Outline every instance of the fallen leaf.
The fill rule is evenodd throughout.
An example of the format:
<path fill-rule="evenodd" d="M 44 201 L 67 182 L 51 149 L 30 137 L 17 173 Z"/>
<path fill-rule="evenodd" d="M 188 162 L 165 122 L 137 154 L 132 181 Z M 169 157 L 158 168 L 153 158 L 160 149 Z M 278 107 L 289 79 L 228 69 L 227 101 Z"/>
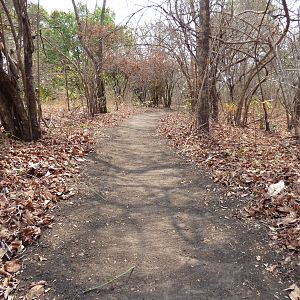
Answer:
<path fill-rule="evenodd" d="M 0 268 L 0 275 L 2 275 L 6 277 L 10 277 L 12 275 L 3 269 L 5 268 Z"/>
<path fill-rule="evenodd" d="M 18 272 L 21 268 L 21 266 L 17 261 L 13 260 L 11 261 L 7 261 L 4 265 L 6 271 L 10 273 L 14 273 Z"/>
<path fill-rule="evenodd" d="M 13 290 L 13 288 L 9 286 L 5 289 L 4 295 L 4 299 L 7 300 L 13 300 L 14 298 L 13 294 L 12 296 L 11 293 Z"/>
<path fill-rule="evenodd" d="M 37 285 L 43 285 L 43 286 L 47 284 L 47 282 L 43 280 L 39 280 L 41 281 L 32 282 L 30 285 L 30 289 L 31 288 Z"/>
<path fill-rule="evenodd" d="M 37 299 L 44 294 L 45 290 L 44 285 L 36 285 L 32 287 L 29 291 L 26 296 L 26 300 L 32 300 Z"/>
<path fill-rule="evenodd" d="M 24 249 L 24 247 L 21 240 L 16 240 L 12 242 L 11 241 L 10 247 L 12 250 L 18 253 L 23 251 Z"/>
<path fill-rule="evenodd" d="M 290 294 L 289 295 L 290 299 L 293 300 L 300 300 L 300 291 L 299 287 L 295 284 L 291 285 L 288 289 L 285 290 L 291 290 Z"/>
<path fill-rule="evenodd" d="M 277 224 L 277 226 L 282 225 L 286 226 L 292 224 L 299 222 L 300 219 L 299 218 L 295 218 L 291 217 L 287 216 L 289 217 L 282 218 Z"/>
<path fill-rule="evenodd" d="M 285 188 L 285 184 L 283 180 L 279 181 L 279 182 L 275 184 L 271 184 L 268 188 L 268 192 L 269 196 L 275 196 L 281 193 Z"/>
<path fill-rule="evenodd" d="M 2 259 L 7 252 L 7 249 L 0 248 L 0 259 Z"/>

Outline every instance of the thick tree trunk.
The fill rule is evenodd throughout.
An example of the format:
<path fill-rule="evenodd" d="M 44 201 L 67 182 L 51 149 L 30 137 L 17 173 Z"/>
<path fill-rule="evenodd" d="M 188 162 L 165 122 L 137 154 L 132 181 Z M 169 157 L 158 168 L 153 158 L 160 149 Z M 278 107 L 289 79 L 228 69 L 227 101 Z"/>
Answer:
<path fill-rule="evenodd" d="M 30 125 L 24 105 L 21 96 L 21 94 L 18 88 L 17 81 L 13 78 L 9 78 L 11 77 L 0 68 L 0 116 L 5 130 L 14 136 L 25 141 L 30 141 L 32 140 L 31 136 Z"/>
<path fill-rule="evenodd" d="M 210 23 L 210 0 L 200 0 L 200 23 L 197 34 L 196 38 L 197 56 L 198 69 L 199 79 L 201 83 L 200 93 L 198 97 L 196 113 L 197 113 L 196 122 L 197 120 L 197 130 L 200 132 L 209 132 L 209 115 L 210 111 L 209 98 L 210 95 L 209 90 L 208 69 L 209 55 L 210 46 L 209 45 Z"/>
<path fill-rule="evenodd" d="M 37 101 L 34 89 L 34 85 L 32 71 L 32 62 L 33 46 L 32 35 L 27 10 L 27 0 L 13 0 L 14 9 L 18 21 L 19 31 L 22 36 L 24 56 L 24 62 L 19 55 L 18 67 L 22 66 L 21 71 L 23 87 L 23 91 L 19 90 L 18 77 L 18 68 L 12 73 L 12 67 L 16 65 L 10 58 L 7 50 L 5 46 L 5 41 L 4 32 L 1 32 L 1 42 L 3 46 L 0 50 L 4 52 L 0 55 L 0 114 L 4 129 L 16 137 L 25 141 L 31 141 L 39 139 L 41 136 L 40 124 L 38 118 Z M 5 2 L 1 1 L 1 4 L 9 20 L 10 14 L 6 7 Z M 14 40 L 16 49 L 21 49 L 19 42 L 15 37 Z M 11 22 L 11 31 L 16 38 L 16 29 Z M 5 64 L 3 59 L 4 55 L 6 59 Z"/>
<path fill-rule="evenodd" d="M 32 71 L 33 69 L 33 63 L 32 59 L 34 48 L 31 29 L 27 12 L 27 0 L 22 0 L 21 2 L 22 14 L 17 18 L 21 18 L 23 24 L 23 28 L 22 35 L 23 33 L 24 53 L 24 58 L 25 80 L 26 84 L 25 89 L 25 94 L 27 105 L 31 137 L 32 140 L 38 140 L 41 136 L 41 132 L 40 125 L 38 119 L 38 100 L 35 93 L 33 75 Z"/>

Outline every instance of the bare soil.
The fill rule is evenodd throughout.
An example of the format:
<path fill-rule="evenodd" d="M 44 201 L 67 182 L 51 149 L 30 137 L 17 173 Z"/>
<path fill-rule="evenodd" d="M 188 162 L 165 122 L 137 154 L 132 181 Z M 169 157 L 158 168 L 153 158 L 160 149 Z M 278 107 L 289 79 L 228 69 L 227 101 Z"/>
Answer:
<path fill-rule="evenodd" d="M 226 299 L 230 300 L 251 299 L 285 299 L 286 295 L 283 289 L 288 287 L 290 283 L 267 271 L 265 267 L 276 262 L 276 257 L 268 245 L 266 233 L 262 226 L 250 226 L 235 218 L 235 203 L 224 197 L 222 188 L 212 182 L 205 172 L 196 168 L 179 155 L 156 134 L 156 129 L 163 112 L 156 112 L 133 116 L 119 127 L 100 132 L 97 150 L 84 170 L 81 179 L 82 193 L 69 203 L 62 203 L 57 213 L 57 221 L 51 230 L 44 234 L 39 243 L 30 249 L 24 264 L 24 279 L 21 284 L 19 294 L 25 293 L 25 288 L 31 281 L 46 280 L 51 289 L 45 294 L 45 299 L 85 300 L 92 299 L 173 299 Z M 86 289 L 99 285 L 124 272 L 135 265 L 132 276 L 127 275 L 94 292 L 83 294 Z"/>

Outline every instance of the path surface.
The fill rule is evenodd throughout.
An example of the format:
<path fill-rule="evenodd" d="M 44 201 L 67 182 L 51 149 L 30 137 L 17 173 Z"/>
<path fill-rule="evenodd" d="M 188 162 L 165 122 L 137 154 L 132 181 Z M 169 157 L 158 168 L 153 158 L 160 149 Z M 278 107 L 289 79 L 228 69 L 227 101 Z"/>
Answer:
<path fill-rule="evenodd" d="M 216 188 L 221 189 L 212 183 L 208 176 L 196 170 L 156 135 L 156 128 L 162 113 L 156 112 L 133 117 L 118 128 L 106 130 L 100 137 L 97 152 L 86 169 L 82 185 L 88 185 L 89 194 L 82 193 L 81 197 L 70 204 L 63 204 L 53 230 L 46 233 L 38 245 L 32 248 L 29 258 L 25 263 L 24 277 L 29 281 L 46 280 L 51 288 L 45 299 L 87 300 L 104 299 L 195 299 L 199 300 L 222 299 L 234 300 L 249 299 L 285 299 L 281 292 L 286 286 L 281 284 L 265 270 L 264 264 L 269 262 L 267 243 L 263 241 L 262 229 L 258 228 L 249 230 L 242 222 L 232 217 L 232 211 L 225 209 L 220 201 L 222 192 L 215 192 Z M 97 292 L 80 294 L 86 289 L 105 282 L 110 278 L 127 270 L 132 266 L 136 266 L 129 280 L 121 279 Z M 39 261 L 39 257 L 47 258 L 47 261 Z M 257 256 L 262 257 L 259 262 Z"/>

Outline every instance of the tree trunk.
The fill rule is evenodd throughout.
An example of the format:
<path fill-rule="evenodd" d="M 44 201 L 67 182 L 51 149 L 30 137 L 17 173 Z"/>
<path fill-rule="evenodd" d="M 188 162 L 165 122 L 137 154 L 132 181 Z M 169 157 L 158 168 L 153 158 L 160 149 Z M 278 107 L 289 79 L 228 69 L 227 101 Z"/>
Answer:
<path fill-rule="evenodd" d="M 25 89 L 25 98 L 26 98 L 30 128 L 31 140 L 38 140 L 41 136 L 41 132 L 40 125 L 38 119 L 38 100 L 35 93 L 33 75 L 33 62 L 32 58 L 34 50 L 34 46 L 33 42 L 31 29 L 27 12 L 27 0 L 20 0 L 21 4 L 21 15 L 17 15 L 22 21 L 23 25 L 22 36 L 23 34 L 24 58 L 25 80 L 26 84 Z"/>
<path fill-rule="evenodd" d="M 297 89 L 294 98 L 294 116 L 292 119 L 292 125 L 294 128 L 295 138 L 296 136 L 296 138 L 298 142 L 300 138 L 299 134 L 299 130 L 298 128 L 300 117 L 300 77 L 298 77 L 298 80 L 296 88 Z"/>
<path fill-rule="evenodd" d="M 31 141 L 32 139 L 30 127 L 30 123 L 28 119 L 26 110 L 21 97 L 21 94 L 18 87 L 17 82 L 14 78 L 10 78 L 8 74 L 3 71 L 3 69 L 0 69 L 0 116 L 5 130 L 14 136 L 25 141 Z"/>
<path fill-rule="evenodd" d="M 107 104 L 105 92 L 105 85 L 104 81 L 102 77 L 103 67 L 103 56 L 104 44 L 103 37 L 99 36 L 99 46 L 97 54 L 98 58 L 97 56 L 98 61 L 96 70 L 97 74 L 96 73 L 97 78 L 96 82 L 97 86 L 96 85 L 97 91 L 97 113 L 107 113 Z M 106 6 L 106 0 L 103 0 L 103 3 L 101 11 L 100 22 L 101 27 L 105 26 L 104 25 L 104 22 Z"/>
<path fill-rule="evenodd" d="M 32 141 L 41 138 L 41 130 L 38 116 L 37 99 L 35 94 L 32 70 L 33 40 L 27 10 L 27 0 L 13 0 L 14 9 L 18 21 L 19 31 L 22 36 L 24 56 L 24 62 L 18 54 L 18 62 L 16 65 L 10 57 L 5 44 L 5 38 L 4 31 L 1 31 L 0 41 L 2 46 L 0 50 L 1 53 L 0 58 L 0 116 L 5 130 L 14 136 L 25 141 Z M 12 21 L 10 29 L 13 34 L 16 50 L 21 49 L 18 39 L 16 38 L 16 31 Z M 8 19 L 11 20 L 10 13 L 6 6 L 5 2 L 1 0 L 1 4 Z M 19 86 L 18 77 L 19 69 L 21 69 L 23 87 L 22 92 Z M 13 67 L 17 69 L 13 73 Z"/>
<path fill-rule="evenodd" d="M 70 103 L 69 88 L 68 78 L 67 67 L 65 62 L 62 62 L 64 67 L 64 71 L 65 87 L 66 91 L 67 105 L 68 111 L 70 111 Z"/>
<path fill-rule="evenodd" d="M 96 95 L 96 109 L 95 113 L 107 113 L 107 108 L 105 90 L 105 84 L 101 73 L 103 73 L 99 70 L 96 75 L 97 76 L 96 83 L 96 90 L 97 88 Z"/>
<path fill-rule="evenodd" d="M 212 119 L 216 122 L 218 121 L 219 113 L 219 97 L 216 85 L 216 79 L 215 74 L 216 70 L 213 70 L 214 73 L 211 80 L 210 92 L 210 96 L 212 109 Z"/>
<path fill-rule="evenodd" d="M 199 79 L 201 84 L 200 92 L 198 98 L 196 111 L 197 115 L 196 119 L 198 132 L 209 132 L 209 93 L 208 68 L 210 46 L 209 45 L 210 23 L 210 0 L 200 0 L 200 23 L 196 35 L 197 58 Z"/>

